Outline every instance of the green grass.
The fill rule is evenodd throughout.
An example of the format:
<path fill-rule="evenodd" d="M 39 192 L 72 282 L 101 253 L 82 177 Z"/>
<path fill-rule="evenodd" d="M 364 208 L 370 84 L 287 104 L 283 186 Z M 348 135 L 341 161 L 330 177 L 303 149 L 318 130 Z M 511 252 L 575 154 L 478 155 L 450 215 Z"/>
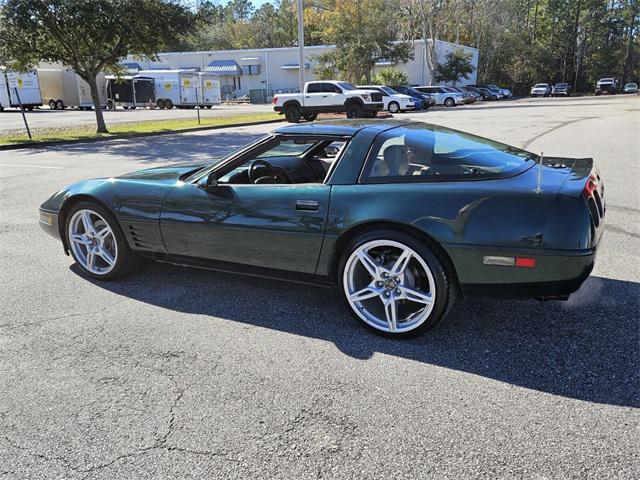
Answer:
<path fill-rule="evenodd" d="M 141 133 L 169 132 L 178 130 L 208 126 L 232 126 L 238 124 L 280 119 L 283 117 L 274 112 L 264 112 L 266 113 L 243 114 L 226 117 L 208 118 L 202 118 L 199 125 L 196 118 L 159 120 L 108 124 L 109 134 L 96 134 L 94 124 L 80 127 L 45 128 L 36 130 L 32 133 L 33 139 L 30 141 L 26 133 L 18 133 L 0 134 L 0 145 L 9 144 L 36 143 L 40 142 L 104 138 L 126 138 L 126 136 Z"/>

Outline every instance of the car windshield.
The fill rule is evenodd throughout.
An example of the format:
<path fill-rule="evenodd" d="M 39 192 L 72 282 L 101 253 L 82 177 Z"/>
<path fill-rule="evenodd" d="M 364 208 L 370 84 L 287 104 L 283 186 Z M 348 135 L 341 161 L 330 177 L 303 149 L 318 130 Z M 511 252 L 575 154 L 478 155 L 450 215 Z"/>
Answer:
<path fill-rule="evenodd" d="M 537 155 L 504 144 L 465 133 L 433 125 L 411 125 L 392 129 L 379 135 L 372 148 L 363 171 L 362 178 L 365 182 L 376 183 L 442 181 L 501 178 L 515 175 L 523 172 L 535 164 Z"/>
<path fill-rule="evenodd" d="M 351 84 L 347 82 L 338 82 L 338 85 L 345 90 L 354 90 L 357 88 Z"/>
<path fill-rule="evenodd" d="M 398 92 L 389 87 L 383 86 L 384 87 L 380 87 L 383 91 L 390 95 L 394 95 L 398 94 Z"/>
<path fill-rule="evenodd" d="M 625 85 L 626 87 L 637 88 L 637 84 L 635 83 L 629 83 Z"/>
<path fill-rule="evenodd" d="M 534 88 L 545 88 L 549 85 L 547 84 L 541 83 L 534 85 Z"/>
<path fill-rule="evenodd" d="M 554 86 L 557 88 L 564 88 L 568 86 L 568 84 L 564 83 L 559 83 Z"/>

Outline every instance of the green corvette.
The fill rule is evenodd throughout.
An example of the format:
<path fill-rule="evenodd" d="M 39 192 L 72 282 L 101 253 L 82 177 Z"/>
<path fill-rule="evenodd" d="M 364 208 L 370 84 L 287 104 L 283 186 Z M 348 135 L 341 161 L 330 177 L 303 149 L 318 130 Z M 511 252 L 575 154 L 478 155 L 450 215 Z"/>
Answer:
<path fill-rule="evenodd" d="M 85 274 L 99 280 L 113 280 L 132 270 L 140 257 L 177 264 L 337 286 L 355 317 L 374 331 L 394 336 L 415 335 L 436 326 L 460 296 L 475 294 L 509 297 L 565 299 L 580 287 L 593 268 L 597 246 L 602 234 L 605 210 L 603 182 L 591 159 L 541 157 L 510 146 L 435 125 L 407 121 L 353 120 L 311 123 L 285 127 L 220 160 L 207 164 L 152 168 L 113 178 L 85 180 L 59 191 L 40 206 L 40 224 L 46 232 L 59 239 Z"/>

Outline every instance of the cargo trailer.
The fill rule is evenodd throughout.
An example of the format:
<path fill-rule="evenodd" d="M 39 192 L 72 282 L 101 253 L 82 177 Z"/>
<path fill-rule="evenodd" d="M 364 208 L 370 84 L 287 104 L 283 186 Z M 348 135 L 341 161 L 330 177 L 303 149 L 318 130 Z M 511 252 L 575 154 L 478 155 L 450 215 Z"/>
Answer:
<path fill-rule="evenodd" d="M 199 72 L 201 92 L 201 105 L 210 109 L 213 105 L 217 105 L 221 104 L 221 97 L 220 78 L 218 74 L 209 72 Z"/>
<path fill-rule="evenodd" d="M 117 106 L 121 106 L 126 109 L 140 107 L 154 107 L 156 102 L 155 91 L 155 79 L 139 75 L 133 76 L 124 76 L 120 77 L 109 75 L 105 77 L 106 81 L 107 95 L 107 107 L 114 110 Z"/>
<path fill-rule="evenodd" d="M 170 109 L 174 107 L 181 108 L 191 108 L 202 104 L 202 88 L 200 84 L 200 76 L 198 72 L 192 69 L 178 69 L 176 70 L 143 70 L 138 73 L 143 76 L 153 78 L 155 82 L 156 96 L 156 103 L 158 107 L 162 109 L 166 108 Z"/>
<path fill-rule="evenodd" d="M 9 107 L 19 108 L 21 102 L 24 109 L 30 111 L 42 105 L 42 101 L 37 71 L 33 70 L 25 72 L 17 72 L 1 70 L 0 75 L 3 79 L 0 83 L 0 87 L 6 94 L 0 94 L 0 105 L 2 109 Z"/>
<path fill-rule="evenodd" d="M 61 110 L 66 108 L 93 109 L 93 101 L 88 83 L 72 70 L 60 68 L 52 69 L 38 69 L 43 103 L 53 109 Z M 102 108 L 106 108 L 107 102 L 107 97 L 105 75 L 101 73 L 97 76 L 98 91 Z"/>

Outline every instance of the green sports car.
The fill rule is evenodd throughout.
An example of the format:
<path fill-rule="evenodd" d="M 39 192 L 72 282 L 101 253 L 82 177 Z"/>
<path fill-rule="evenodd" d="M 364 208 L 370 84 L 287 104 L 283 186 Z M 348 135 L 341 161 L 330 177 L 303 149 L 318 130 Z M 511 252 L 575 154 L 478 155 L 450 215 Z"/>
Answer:
<path fill-rule="evenodd" d="M 224 158 L 207 164 L 152 168 L 117 177 L 86 180 L 62 189 L 40 206 L 40 224 L 46 232 L 61 240 L 64 248 L 89 278 L 113 280 L 132 270 L 141 256 L 164 262 L 337 286 L 355 317 L 374 331 L 393 336 L 414 335 L 436 326 L 460 296 L 474 294 L 509 297 L 565 299 L 580 287 L 593 268 L 597 246 L 602 234 L 605 209 L 603 182 L 591 159 L 544 157 L 459 131 L 418 122 L 377 120 L 355 120 L 311 123 L 284 127 Z"/>

